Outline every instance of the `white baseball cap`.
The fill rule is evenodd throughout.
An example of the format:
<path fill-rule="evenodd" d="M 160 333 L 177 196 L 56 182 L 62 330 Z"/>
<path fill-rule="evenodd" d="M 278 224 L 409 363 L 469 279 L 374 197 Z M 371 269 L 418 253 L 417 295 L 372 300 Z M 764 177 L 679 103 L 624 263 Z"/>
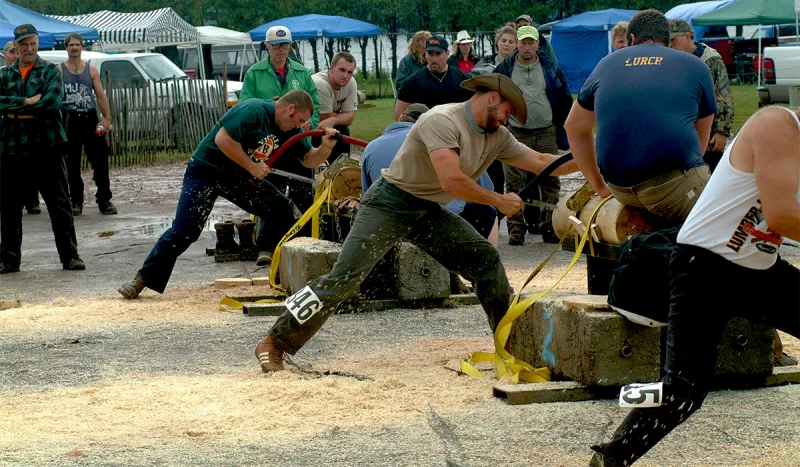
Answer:
<path fill-rule="evenodd" d="M 289 29 L 283 26 L 274 26 L 269 28 L 266 34 L 266 42 L 270 44 L 276 44 L 292 43 L 292 38 L 291 33 Z"/>

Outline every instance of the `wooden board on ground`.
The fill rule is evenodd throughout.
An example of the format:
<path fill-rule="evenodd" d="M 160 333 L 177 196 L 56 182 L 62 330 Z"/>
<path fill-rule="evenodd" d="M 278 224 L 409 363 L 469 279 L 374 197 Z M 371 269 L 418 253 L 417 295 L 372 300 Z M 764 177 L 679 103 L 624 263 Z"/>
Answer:
<path fill-rule="evenodd" d="M 364 300 L 342 303 L 336 310 L 336 314 L 384 311 L 392 309 L 450 308 L 456 307 L 478 305 L 479 302 L 475 294 L 452 295 L 447 299 L 395 300 Z M 249 316 L 279 316 L 285 309 L 283 303 L 270 303 L 266 304 L 244 303 L 243 313 Z M 254 301 L 254 298 L 249 298 L 245 301 Z"/>
<path fill-rule="evenodd" d="M 620 388 L 606 387 L 588 387 L 572 381 L 563 381 L 561 382 L 533 383 L 512 385 L 508 384 L 499 384 L 493 387 L 493 395 L 500 399 L 504 399 L 510 405 L 516 405 L 553 402 L 569 402 L 617 398 Z M 800 366 L 796 365 L 785 367 L 775 367 L 772 375 L 767 377 L 762 387 L 770 387 L 800 383 Z"/>
<path fill-rule="evenodd" d="M 22 301 L 17 299 L 0 299 L 0 310 L 5 310 L 14 308 L 18 308 L 22 307 Z"/>
<path fill-rule="evenodd" d="M 252 279 L 242 278 L 225 278 L 221 279 L 217 279 L 215 282 L 215 288 L 222 289 L 235 287 L 248 286 L 252 285 Z"/>

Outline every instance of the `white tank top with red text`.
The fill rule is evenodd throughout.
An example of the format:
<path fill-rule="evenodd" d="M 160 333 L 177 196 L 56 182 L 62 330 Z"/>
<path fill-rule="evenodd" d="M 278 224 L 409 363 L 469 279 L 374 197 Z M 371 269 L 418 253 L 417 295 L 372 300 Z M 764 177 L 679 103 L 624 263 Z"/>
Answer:
<path fill-rule="evenodd" d="M 726 150 L 715 171 L 680 231 L 677 239 L 678 243 L 704 248 L 744 267 L 761 270 L 768 269 L 776 262 L 778 249 L 783 241 L 782 237 L 768 226 L 762 211 L 762 207 L 754 173 L 743 172 L 733 167 L 730 161 L 730 153 L 736 142 L 738 135 Z M 800 120 L 793 111 L 786 109 L 793 116 L 800 130 Z M 796 198 L 800 203 L 800 189 Z M 799 148 L 788 148 L 795 151 Z"/>

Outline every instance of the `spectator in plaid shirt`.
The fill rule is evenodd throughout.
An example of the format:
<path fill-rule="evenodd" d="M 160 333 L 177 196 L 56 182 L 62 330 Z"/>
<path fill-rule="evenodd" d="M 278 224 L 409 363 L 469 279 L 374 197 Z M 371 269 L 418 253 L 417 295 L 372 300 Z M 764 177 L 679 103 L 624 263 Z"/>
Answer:
<path fill-rule="evenodd" d="M 59 112 L 63 96 L 63 80 L 57 67 L 38 58 L 38 33 L 33 25 L 25 24 L 17 27 L 14 31 L 19 57 L 16 62 L 0 71 L 0 111 L 4 116 L 0 136 L 0 258 L 0 274 L 18 272 L 21 266 L 22 208 L 32 180 L 39 186 L 48 210 L 60 260 L 65 270 L 83 270 L 86 266 L 79 256 L 69 193 L 63 144 L 66 139 Z"/>

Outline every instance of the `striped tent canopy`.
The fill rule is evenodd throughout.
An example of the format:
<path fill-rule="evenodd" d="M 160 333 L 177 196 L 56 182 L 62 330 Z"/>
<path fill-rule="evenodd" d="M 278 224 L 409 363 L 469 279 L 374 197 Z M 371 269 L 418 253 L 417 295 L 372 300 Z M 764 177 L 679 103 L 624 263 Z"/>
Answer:
<path fill-rule="evenodd" d="M 160 46 L 197 44 L 197 34 L 196 29 L 182 18 L 169 7 L 151 11 L 139 13 L 122 13 L 105 10 L 77 16 L 51 16 L 57 19 L 78 25 L 96 28 L 100 36 L 96 49 L 101 48 L 104 52 L 115 51 L 127 51 Z"/>

